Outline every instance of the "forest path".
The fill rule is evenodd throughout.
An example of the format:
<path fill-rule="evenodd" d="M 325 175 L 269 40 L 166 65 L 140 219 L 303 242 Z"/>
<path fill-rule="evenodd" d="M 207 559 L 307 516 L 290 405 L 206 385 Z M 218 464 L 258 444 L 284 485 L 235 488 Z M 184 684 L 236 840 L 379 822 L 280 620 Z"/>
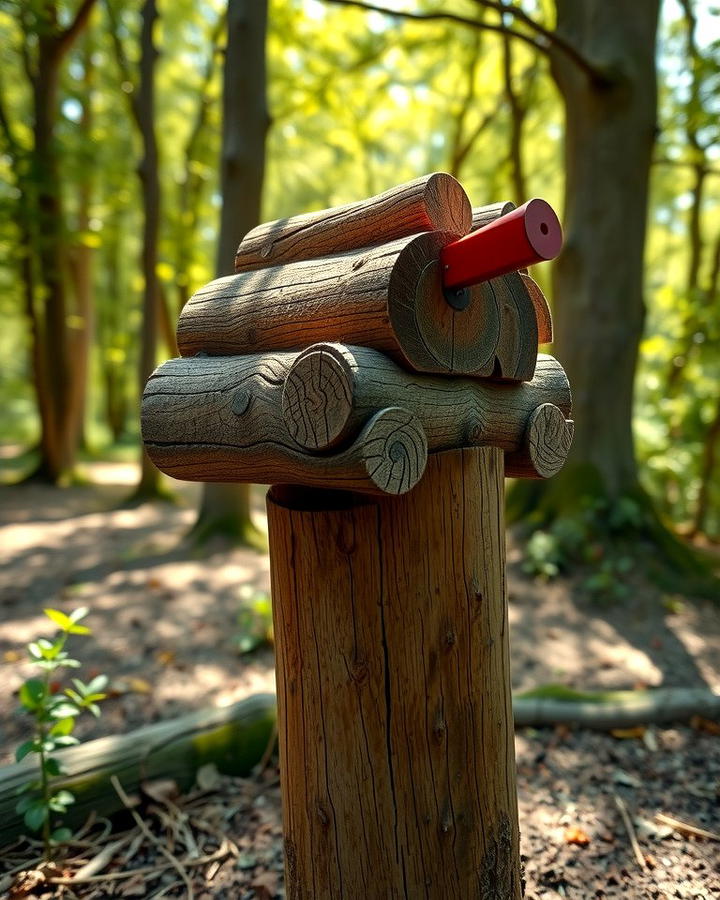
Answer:
<path fill-rule="evenodd" d="M 53 629 L 41 612 L 48 605 L 67 611 L 87 604 L 93 636 L 74 644 L 85 673 L 108 673 L 113 691 L 100 720 L 78 723 L 81 738 L 122 731 L 206 705 L 226 704 L 255 691 L 274 690 L 271 650 L 265 648 L 243 657 L 238 651 L 240 597 L 269 591 L 268 556 L 250 550 L 209 548 L 202 554 L 188 549 L 182 539 L 193 522 L 198 485 L 172 483 L 179 502 L 116 508 L 134 484 L 137 472 L 134 464 L 86 463 L 84 474 L 92 483 L 60 490 L 31 485 L 0 488 L 0 676 L 5 689 L 0 696 L 0 761 L 7 761 L 28 727 L 15 712 L 15 691 L 30 671 L 23 648 L 28 641 Z M 521 547 L 510 537 L 508 575 L 514 687 L 523 690 L 556 681 L 578 689 L 704 685 L 720 689 L 720 609 L 712 605 L 675 601 L 673 613 L 639 579 L 628 602 L 608 606 L 583 598 L 580 581 L 534 582 L 521 572 Z M 256 521 L 264 528 L 264 488 L 255 486 L 252 499 Z"/>

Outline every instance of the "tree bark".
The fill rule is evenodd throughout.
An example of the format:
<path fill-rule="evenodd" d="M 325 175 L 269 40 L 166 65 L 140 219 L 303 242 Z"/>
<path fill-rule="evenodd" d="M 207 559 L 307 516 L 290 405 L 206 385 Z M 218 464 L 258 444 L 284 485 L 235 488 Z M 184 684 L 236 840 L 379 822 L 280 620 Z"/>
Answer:
<path fill-rule="evenodd" d="M 351 495 L 273 489 L 268 498 L 284 826 L 287 894 L 291 900 L 359 900 L 367 897 L 520 899 L 521 894 L 502 527 L 502 452 L 492 447 L 433 454 L 421 484 L 404 497 L 365 501 Z"/>
<path fill-rule="evenodd" d="M 231 273 L 236 252 L 242 238 L 259 222 L 265 163 L 265 141 L 269 123 L 266 95 L 266 56 L 267 0 L 229 0 L 227 16 L 228 36 L 223 79 L 223 129 L 221 159 L 221 174 L 222 204 L 215 274 L 222 276 Z M 249 485 L 245 484 L 204 485 L 200 509 L 191 535 L 204 538 L 217 534 L 228 536 L 243 543 L 261 544 L 262 540 L 250 518 Z"/>
<path fill-rule="evenodd" d="M 154 43 L 153 30 L 158 15 L 156 0 L 145 0 L 142 10 L 140 73 L 136 117 L 143 144 L 143 156 L 137 170 L 141 182 L 144 214 L 141 261 L 144 282 L 142 306 L 142 328 L 139 367 L 140 396 L 146 382 L 156 365 L 159 313 L 159 285 L 156 273 L 160 215 L 160 189 L 158 149 L 155 128 L 155 67 L 158 54 Z M 140 480 L 132 499 L 143 500 L 157 496 L 159 492 L 159 474 L 143 450 Z"/>
<path fill-rule="evenodd" d="M 82 113 L 79 125 L 84 145 L 83 154 L 83 174 L 78 190 L 76 231 L 79 235 L 70 255 L 70 260 L 75 298 L 75 319 L 70 331 L 70 351 L 74 361 L 71 403 L 71 415 L 77 446 L 86 446 L 85 420 L 89 380 L 90 353 L 94 330 L 94 301 L 93 264 L 94 250 L 87 241 L 90 217 L 90 206 L 93 188 L 93 155 L 84 148 L 90 148 L 92 139 L 94 80 L 94 69 L 92 47 L 87 40 L 82 55 L 83 77 Z"/>
<path fill-rule="evenodd" d="M 596 492 L 614 498 L 639 491 L 632 431 L 633 380 L 644 318 L 643 273 L 649 170 L 656 126 L 655 42 L 659 0 L 641 0 L 629 6 L 619 0 L 557 0 L 557 33 L 603 70 L 603 81 L 591 79 L 558 50 L 552 52 L 552 69 L 566 106 L 565 157 L 566 161 L 565 248 L 554 268 L 555 305 L 554 310 L 555 351 L 566 370 L 572 389 L 576 430 L 567 465 L 552 483 L 532 485 L 528 508 L 544 504 L 548 516 L 569 511 L 580 498 Z"/>
<path fill-rule="evenodd" d="M 65 226 L 59 153 L 56 130 L 61 65 L 72 45 L 86 25 L 95 0 L 83 0 L 71 24 L 65 28 L 59 27 L 57 7 L 54 2 L 43 3 L 32 11 L 37 38 L 37 51 L 29 72 L 33 102 L 33 147 L 28 181 L 35 220 L 24 232 L 33 242 L 26 251 L 37 259 L 37 279 L 43 287 L 39 314 L 35 311 L 32 278 L 27 269 L 28 310 L 32 307 L 32 332 L 37 345 L 33 351 L 36 394 L 41 422 L 40 461 L 32 477 L 56 483 L 71 472 L 77 446 L 77 417 L 72 414 L 78 393 L 73 387 L 82 374 L 81 358 L 73 355 L 68 324 L 68 312 Z M 29 27 L 26 10 L 22 20 L 26 35 Z"/>

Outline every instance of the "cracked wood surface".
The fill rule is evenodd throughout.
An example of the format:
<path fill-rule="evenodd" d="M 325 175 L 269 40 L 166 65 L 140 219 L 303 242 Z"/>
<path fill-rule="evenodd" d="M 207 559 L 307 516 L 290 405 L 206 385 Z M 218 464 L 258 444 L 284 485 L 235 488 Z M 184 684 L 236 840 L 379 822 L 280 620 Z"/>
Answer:
<path fill-rule="evenodd" d="M 347 448 L 329 457 L 305 453 L 290 436 L 282 418 L 281 397 L 285 376 L 296 354 L 282 353 L 247 357 L 182 359 L 170 360 L 158 368 L 147 383 L 143 397 L 141 419 L 144 445 L 153 463 L 166 474 L 183 480 L 212 482 L 291 483 L 375 493 L 402 493 L 413 487 L 423 474 L 427 457 L 427 442 L 421 425 L 411 413 L 396 407 L 379 410 Z"/>
<path fill-rule="evenodd" d="M 457 233 L 433 231 L 333 256 L 290 263 L 217 279 L 196 292 L 181 312 L 177 333 L 179 352 L 186 357 L 202 352 L 212 355 L 248 354 L 271 350 L 299 350 L 322 340 L 364 345 L 385 352 L 405 368 L 428 373 L 473 375 L 523 381 L 533 378 L 538 342 L 538 324 L 533 298 L 517 272 L 471 287 L 469 307 L 458 311 L 447 303 L 442 292 L 439 259 L 441 248 L 457 238 Z"/>
<path fill-rule="evenodd" d="M 374 499 L 273 488 L 268 499 L 286 862 L 287 892 L 289 900 L 364 900 L 370 898 L 519 900 L 521 895 L 504 566 L 502 507 L 503 452 L 492 447 L 433 454 L 422 482 L 406 497 Z"/>
<path fill-rule="evenodd" d="M 342 445 L 357 435 L 367 420 L 380 408 L 394 403 L 410 411 L 423 425 L 430 452 L 475 445 L 496 446 L 506 451 L 506 476 L 511 477 L 548 477 L 558 471 L 566 458 L 572 437 L 570 388 L 562 366 L 551 356 L 540 354 L 532 382 L 513 383 L 414 375 L 403 370 L 381 354 L 368 348 L 321 343 L 309 347 L 294 360 L 285 381 L 282 398 L 283 416 L 289 434 L 303 447 L 315 452 Z M 555 414 L 546 409 L 542 417 L 535 412 L 544 407 L 553 407 Z"/>
<path fill-rule="evenodd" d="M 240 243 L 235 260 L 235 271 L 242 272 L 290 262 L 312 259 L 379 244 L 426 231 L 447 231 L 463 236 L 470 230 L 472 219 L 470 203 L 462 187 L 453 176 L 445 173 L 432 173 L 362 201 L 261 224 L 249 232 Z"/>

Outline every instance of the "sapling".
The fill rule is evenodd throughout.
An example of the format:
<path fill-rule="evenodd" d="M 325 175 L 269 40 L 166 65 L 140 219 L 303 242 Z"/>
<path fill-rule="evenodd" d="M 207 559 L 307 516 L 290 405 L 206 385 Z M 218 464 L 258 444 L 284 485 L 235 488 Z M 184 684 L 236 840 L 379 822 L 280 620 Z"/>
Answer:
<path fill-rule="evenodd" d="M 67 615 L 55 609 L 44 609 L 45 614 L 60 628 L 54 639 L 40 638 L 27 646 L 30 659 L 41 671 L 40 677 L 28 678 L 19 690 L 20 707 L 34 719 L 34 735 L 18 747 L 15 755 L 18 762 L 30 754 L 38 754 L 38 778 L 24 785 L 21 790 L 24 795 L 17 804 L 16 811 L 23 816 L 24 823 L 32 831 L 42 831 L 45 859 L 50 861 L 53 847 L 71 837 L 70 830 L 62 827 L 52 830 L 53 814 L 63 814 L 74 801 L 73 795 L 65 788 L 54 792 L 52 781 L 54 777 L 63 774 L 60 761 L 51 754 L 58 749 L 79 743 L 73 732 L 77 716 L 86 711 L 97 717 L 101 714 L 98 702 L 105 697 L 103 690 L 107 683 L 106 675 L 99 675 L 86 684 L 76 678 L 71 679 L 73 686 L 60 691 L 51 676 L 60 668 L 78 668 L 81 664 L 64 650 L 69 634 L 86 635 L 91 633 L 88 627 L 78 623 L 87 615 L 87 608 L 80 608 Z"/>

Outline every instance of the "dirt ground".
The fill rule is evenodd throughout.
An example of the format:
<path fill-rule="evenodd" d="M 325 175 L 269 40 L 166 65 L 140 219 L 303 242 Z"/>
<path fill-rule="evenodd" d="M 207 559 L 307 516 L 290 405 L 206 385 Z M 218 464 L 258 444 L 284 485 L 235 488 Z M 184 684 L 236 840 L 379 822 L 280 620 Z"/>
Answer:
<path fill-rule="evenodd" d="M 181 539 L 193 520 L 196 487 L 180 486 L 181 503 L 117 509 L 135 478 L 134 466 L 96 463 L 87 468 L 93 484 L 59 491 L 38 487 L 0 487 L 0 751 L 0 763 L 10 762 L 15 747 L 27 735 L 27 725 L 16 712 L 16 688 L 29 673 L 23 647 L 29 640 L 53 630 L 41 611 L 48 604 L 66 611 L 89 605 L 92 636 L 75 644 L 85 674 L 104 672 L 111 677 L 112 697 L 105 702 L 102 719 L 78 724 L 81 738 L 121 732 L 203 706 L 227 704 L 250 693 L 274 689 L 271 650 L 238 653 L 238 616 L 243 592 L 269 591 L 268 557 L 249 550 L 190 552 Z M 720 735 L 702 723 L 694 728 L 653 729 L 626 739 L 563 728 L 519 731 L 516 738 L 521 820 L 528 898 L 591 897 L 720 898 L 720 843 L 693 839 L 660 825 L 653 817 L 660 811 L 714 832 L 720 831 Z M 720 605 L 677 600 L 663 604 L 658 594 L 641 586 L 624 605 L 591 604 L 570 582 L 535 583 L 521 573 L 519 547 L 510 539 L 508 559 L 513 683 L 520 690 L 555 681 L 579 689 L 704 685 L 720 690 Z M 272 782 L 253 789 L 249 809 L 263 812 L 236 816 L 230 823 L 245 864 L 233 856 L 195 896 L 269 899 L 283 896 L 278 784 Z M 638 863 L 616 797 L 625 804 L 646 861 Z M 258 524 L 263 525 L 263 491 L 259 487 L 252 496 Z M 167 885 L 164 896 L 186 896 L 186 888 Z M 227 790 L 250 790 L 227 781 Z"/>

